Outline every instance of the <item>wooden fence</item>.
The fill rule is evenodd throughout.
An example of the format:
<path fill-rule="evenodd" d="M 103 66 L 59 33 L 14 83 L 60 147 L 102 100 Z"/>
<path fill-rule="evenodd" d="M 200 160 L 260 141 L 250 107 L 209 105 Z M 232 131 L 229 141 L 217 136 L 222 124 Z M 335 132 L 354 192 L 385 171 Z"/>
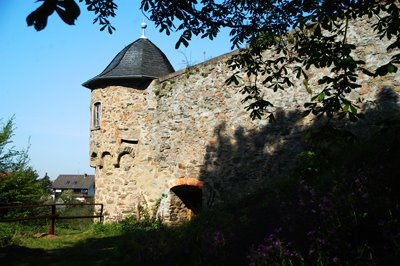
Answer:
<path fill-rule="evenodd" d="M 6 218 L 0 217 L 0 222 L 7 222 L 24 221 L 31 220 L 46 219 L 50 221 L 50 225 L 49 232 L 50 235 L 54 235 L 55 229 L 55 221 L 59 219 L 71 219 L 94 218 L 99 218 L 102 223 L 104 217 L 103 212 L 103 204 L 99 203 L 72 203 L 70 204 L 53 204 L 31 205 L 27 205 L 5 206 L 0 206 L 0 210 L 26 209 L 47 208 L 51 208 L 49 215 L 42 215 L 23 217 L 18 217 Z M 92 215 L 64 216 L 57 214 L 57 207 L 61 206 L 100 206 L 99 212 Z"/>

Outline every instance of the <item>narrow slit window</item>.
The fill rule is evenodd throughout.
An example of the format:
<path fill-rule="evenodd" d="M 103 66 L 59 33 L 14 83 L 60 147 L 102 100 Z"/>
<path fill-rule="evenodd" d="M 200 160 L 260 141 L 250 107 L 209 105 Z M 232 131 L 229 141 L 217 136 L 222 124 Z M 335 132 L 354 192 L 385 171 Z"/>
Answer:
<path fill-rule="evenodd" d="M 94 105 L 93 116 L 93 125 L 95 128 L 99 128 L 100 127 L 101 113 L 101 104 L 100 102 L 96 102 Z"/>

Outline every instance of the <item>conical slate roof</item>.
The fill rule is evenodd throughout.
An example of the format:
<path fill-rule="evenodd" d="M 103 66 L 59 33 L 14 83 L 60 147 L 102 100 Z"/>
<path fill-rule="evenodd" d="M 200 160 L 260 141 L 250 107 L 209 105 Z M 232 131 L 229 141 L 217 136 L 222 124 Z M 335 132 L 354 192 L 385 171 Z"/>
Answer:
<path fill-rule="evenodd" d="M 127 46 L 120 52 L 117 55 L 106 68 L 105 70 L 98 75 L 82 84 L 84 86 L 88 88 L 93 89 L 100 86 L 131 82 L 138 82 L 146 80 L 150 80 L 158 78 L 168 74 L 174 72 L 174 69 L 169 61 L 163 52 L 149 40 L 146 38 L 140 38 Z"/>

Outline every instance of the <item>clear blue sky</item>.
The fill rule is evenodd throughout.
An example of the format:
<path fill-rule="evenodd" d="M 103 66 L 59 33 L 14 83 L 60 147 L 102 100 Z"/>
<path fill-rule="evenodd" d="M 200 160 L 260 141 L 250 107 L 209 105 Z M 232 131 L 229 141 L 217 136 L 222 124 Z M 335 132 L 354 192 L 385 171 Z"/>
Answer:
<path fill-rule="evenodd" d="M 40 5 L 33 0 L 0 0 L 0 51 L 1 55 L 0 70 L 0 119 L 4 122 L 15 114 L 15 127 L 14 146 L 19 149 L 26 148 L 30 142 L 30 163 L 42 178 L 46 172 L 53 180 L 60 174 L 94 174 L 94 169 L 89 167 L 89 119 L 90 91 L 80 85 L 101 72 L 117 54 L 123 48 L 140 37 L 141 33 L 140 24 L 144 16 L 139 9 L 140 0 L 115 0 L 118 5 L 117 16 L 111 21 L 118 30 L 111 35 L 99 31 L 99 26 L 91 24 L 95 15 L 86 11 L 84 5 L 80 4 L 81 14 L 75 26 L 67 26 L 55 13 L 49 18 L 48 25 L 42 32 L 36 32 L 33 27 L 27 27 L 25 20 L 27 15 Z M 185 68 L 185 54 L 188 62 L 194 64 L 230 51 L 229 37 L 226 33 L 213 41 L 197 39 L 191 42 L 188 48 L 174 49 L 179 36 L 177 34 L 169 36 L 159 32 L 150 21 L 146 21 L 148 25 L 146 32 L 147 37 L 165 53 L 176 70 Z"/>

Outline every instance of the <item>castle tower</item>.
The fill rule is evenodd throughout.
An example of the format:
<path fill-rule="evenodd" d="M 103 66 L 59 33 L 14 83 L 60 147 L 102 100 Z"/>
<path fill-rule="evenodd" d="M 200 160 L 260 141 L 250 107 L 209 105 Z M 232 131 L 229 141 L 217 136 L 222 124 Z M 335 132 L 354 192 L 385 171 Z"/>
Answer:
<path fill-rule="evenodd" d="M 142 37 L 125 47 L 100 74 L 82 84 L 92 91 L 90 108 L 91 112 L 90 141 L 90 165 L 95 168 L 96 188 L 95 200 L 104 204 L 105 221 L 119 220 L 129 214 L 135 214 L 140 217 L 147 208 L 159 198 L 166 185 L 161 182 L 157 181 L 156 166 L 149 159 L 151 152 L 148 145 L 151 141 L 149 120 L 151 122 L 153 109 L 147 88 L 153 80 L 173 72 L 173 68 L 165 54 L 144 35 L 145 23 L 142 23 L 143 33 Z"/>

